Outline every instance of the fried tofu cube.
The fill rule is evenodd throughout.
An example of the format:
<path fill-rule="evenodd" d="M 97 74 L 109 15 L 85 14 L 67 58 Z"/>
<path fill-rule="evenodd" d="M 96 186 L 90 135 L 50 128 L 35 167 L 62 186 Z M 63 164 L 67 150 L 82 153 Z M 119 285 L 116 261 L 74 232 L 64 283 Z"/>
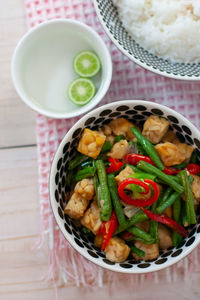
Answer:
<path fill-rule="evenodd" d="M 177 146 L 179 150 L 185 157 L 184 162 L 188 163 L 190 160 L 192 154 L 194 150 L 193 146 L 189 145 L 188 145 L 185 143 L 178 143 Z"/>
<path fill-rule="evenodd" d="M 156 144 L 160 142 L 168 130 L 170 122 L 163 118 L 153 115 L 151 115 L 145 122 L 143 128 L 142 134 L 151 142 L 154 144 Z"/>
<path fill-rule="evenodd" d="M 94 189 L 94 183 L 93 179 L 89 178 L 90 179 L 84 179 L 78 182 L 75 187 L 74 191 L 69 200 L 64 210 L 64 213 L 68 214 L 71 218 L 76 219 L 78 219 L 82 217 L 91 199 L 93 198 L 95 190 Z"/>
<path fill-rule="evenodd" d="M 141 250 L 145 252 L 145 256 L 141 258 L 137 254 L 133 253 L 132 254 L 133 257 L 137 260 L 142 260 L 140 259 L 147 260 L 152 260 L 158 257 L 159 255 L 159 245 L 157 244 L 145 244 L 139 241 L 136 241 L 134 245 Z"/>
<path fill-rule="evenodd" d="M 128 178 L 133 174 L 134 174 L 134 172 L 131 167 L 127 166 L 125 166 L 127 167 L 123 169 L 115 178 L 116 183 L 118 184 L 122 181 Z"/>
<path fill-rule="evenodd" d="M 128 153 L 129 145 L 127 141 L 128 140 L 120 140 L 120 141 L 114 144 L 110 152 L 106 154 L 110 157 L 118 159 L 122 159 L 124 156 L 124 155 Z"/>
<path fill-rule="evenodd" d="M 78 145 L 77 150 L 81 153 L 88 156 L 93 158 L 96 159 L 99 154 L 104 143 L 106 139 L 106 136 L 98 132 L 94 131 L 93 131 L 87 128 L 84 129 L 84 130 L 81 138 Z"/>
<path fill-rule="evenodd" d="M 77 183 L 74 189 L 74 192 L 77 193 L 84 198 L 88 200 L 91 200 L 93 198 L 95 191 L 94 186 L 94 182 L 93 178 L 86 178 L 78 182 Z"/>
<path fill-rule="evenodd" d="M 119 119 L 112 120 L 109 124 L 109 126 L 114 134 L 117 135 L 123 135 L 129 140 L 136 140 L 135 136 L 134 135 L 131 130 L 131 127 L 134 127 L 135 125 L 127 120 L 123 118 L 117 118 Z"/>
<path fill-rule="evenodd" d="M 197 205 L 200 203 L 200 177 L 196 175 L 191 175 L 194 179 L 194 180 L 191 186 L 193 195 L 194 197 L 194 204 Z"/>
<path fill-rule="evenodd" d="M 191 156 L 194 149 L 193 147 L 184 143 L 181 143 L 175 144 L 168 142 L 164 142 L 166 143 L 157 144 L 155 147 L 155 148 L 164 164 L 166 165 L 164 166 L 171 166 L 182 163 L 183 162 L 187 162 L 189 161 Z"/>
<path fill-rule="evenodd" d="M 112 237 L 114 238 L 111 238 L 105 248 L 105 254 L 107 259 L 113 262 L 122 262 L 126 260 L 130 252 L 130 248 L 125 243 L 125 241 L 117 237 Z"/>
<path fill-rule="evenodd" d="M 157 144 L 155 147 L 155 148 L 159 155 L 165 166 L 171 166 L 182 163 L 185 159 L 185 155 L 181 152 L 177 146 L 177 145 L 167 142 L 165 143 Z"/>
<path fill-rule="evenodd" d="M 90 200 L 86 199 L 79 194 L 75 193 L 73 193 L 66 206 L 64 210 L 64 213 L 68 215 L 70 215 L 68 216 L 74 219 L 78 219 L 81 218 L 84 214 L 85 210 L 86 210 Z"/>
<path fill-rule="evenodd" d="M 159 245 L 160 248 L 164 250 L 167 249 L 173 245 L 172 240 L 172 236 L 170 230 L 163 225 L 159 223 L 158 226 Z"/>
<path fill-rule="evenodd" d="M 100 214 L 100 209 L 97 204 L 97 202 L 98 201 L 94 200 L 91 205 L 87 210 L 84 215 L 81 219 L 81 224 L 90 230 L 96 235 L 100 227 L 102 222 L 101 223 Z"/>

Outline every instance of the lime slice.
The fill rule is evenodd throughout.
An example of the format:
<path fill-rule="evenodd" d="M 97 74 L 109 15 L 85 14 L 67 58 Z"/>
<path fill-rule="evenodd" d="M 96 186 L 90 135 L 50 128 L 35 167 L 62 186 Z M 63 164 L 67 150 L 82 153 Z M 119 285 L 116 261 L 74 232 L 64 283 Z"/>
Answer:
<path fill-rule="evenodd" d="M 100 70 L 101 66 L 100 60 L 99 59 L 95 53 L 91 51 L 81 51 L 75 56 L 73 62 L 73 66 L 75 73 L 79 75 L 81 77 L 92 77 L 96 75 Z"/>
<path fill-rule="evenodd" d="M 96 88 L 94 84 L 91 80 L 84 78 L 80 78 L 73 80 L 70 84 L 67 91 L 68 93 L 68 98 L 75 104 L 80 105 L 84 105 L 90 101 L 94 96 L 96 91 Z"/>

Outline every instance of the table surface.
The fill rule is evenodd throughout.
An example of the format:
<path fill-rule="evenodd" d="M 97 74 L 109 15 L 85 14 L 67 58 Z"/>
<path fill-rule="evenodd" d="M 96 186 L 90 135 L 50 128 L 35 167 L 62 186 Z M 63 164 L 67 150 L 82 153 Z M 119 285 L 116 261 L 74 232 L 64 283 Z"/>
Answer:
<path fill-rule="evenodd" d="M 39 237 L 39 201 L 37 180 L 38 180 L 36 139 L 35 134 L 35 123 L 36 113 L 27 107 L 18 97 L 13 87 L 10 74 L 10 62 L 13 51 L 18 41 L 27 30 L 23 0 L 0 0 L 0 105 L 0 197 L 1 201 L 0 214 L 0 299 L 6 300 L 11 299 L 47 299 L 56 299 L 56 291 L 53 283 L 44 282 L 43 276 L 48 272 L 48 247 L 46 242 L 40 249 L 34 249 L 34 246 Z M 77 299 L 81 296 L 82 300 L 99 299 L 144 299 L 171 299 L 172 297 L 186 299 L 200 299 L 200 293 L 199 287 L 200 283 L 200 267 L 198 270 L 189 276 L 185 283 L 181 280 L 169 283 L 162 281 L 158 284 L 147 283 L 143 288 L 134 287 L 130 290 L 125 287 L 120 289 L 120 291 L 113 287 L 107 286 L 101 289 L 76 287 L 67 285 L 58 286 L 57 293 L 59 299 Z"/>

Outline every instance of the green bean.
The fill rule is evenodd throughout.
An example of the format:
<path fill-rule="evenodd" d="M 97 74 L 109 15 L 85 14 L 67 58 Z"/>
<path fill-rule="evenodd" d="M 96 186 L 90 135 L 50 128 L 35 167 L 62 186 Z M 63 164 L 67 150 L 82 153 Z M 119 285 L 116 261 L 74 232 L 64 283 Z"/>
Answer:
<path fill-rule="evenodd" d="M 181 212 L 181 221 L 184 227 L 190 226 L 189 225 L 189 224 L 187 216 L 186 202 L 184 201 L 182 201 Z"/>
<path fill-rule="evenodd" d="M 151 236 L 155 239 L 155 243 L 158 243 L 159 238 L 158 233 L 158 222 L 156 221 L 150 220 L 150 227 L 149 232 Z M 158 201 L 154 202 L 151 208 L 151 210 L 154 214 L 156 211 L 157 203 L 159 200 L 158 198 Z"/>
<path fill-rule="evenodd" d="M 188 177 L 187 172 L 188 171 L 184 170 L 179 173 L 182 183 L 183 187 L 184 186 L 186 201 L 186 205 L 187 217 L 189 225 L 192 224 L 196 224 L 196 217 L 194 205 L 194 201 L 193 194 L 191 189 L 191 185 L 190 185 Z"/>
<path fill-rule="evenodd" d="M 171 187 L 167 187 L 167 189 L 166 189 L 164 194 L 160 202 L 160 204 L 164 203 L 168 198 L 170 195 L 173 189 Z"/>
<path fill-rule="evenodd" d="M 120 203 L 120 199 L 118 194 L 117 185 L 115 181 L 115 176 L 113 174 L 109 174 L 108 177 L 108 185 L 110 192 L 113 206 L 119 223 L 122 226 L 126 225 L 126 219 L 124 214 L 123 211 L 122 207 Z"/>
<path fill-rule="evenodd" d="M 140 131 L 134 127 L 132 127 L 131 130 L 136 137 L 138 142 L 143 148 L 145 151 L 150 157 L 154 162 L 159 169 L 163 170 L 164 168 L 164 166 L 160 159 L 160 158 L 152 143 L 142 135 Z"/>
<path fill-rule="evenodd" d="M 180 193 L 176 192 L 172 193 L 164 202 L 162 200 L 162 203 L 160 203 L 156 210 L 157 213 L 160 214 L 163 212 L 169 207 L 180 197 Z"/>
<path fill-rule="evenodd" d="M 114 139 L 115 143 L 116 143 L 122 140 L 125 140 L 126 139 L 125 136 L 121 134 L 122 135 L 119 135 L 115 136 L 115 141 Z"/>
<path fill-rule="evenodd" d="M 100 211 L 101 220 L 106 221 L 108 221 L 110 218 L 112 211 L 112 207 L 110 193 L 108 188 L 106 171 L 105 170 L 104 162 L 101 160 L 97 160 L 95 164 L 97 169 L 98 177 L 100 183 L 101 193 L 101 200 L 103 203 L 101 213 Z"/>
<path fill-rule="evenodd" d="M 139 241 L 145 244 L 155 244 L 156 242 L 154 238 L 152 236 L 152 239 L 148 241 L 138 237 L 133 236 L 133 239 L 131 240 L 135 241 Z"/>
<path fill-rule="evenodd" d="M 170 186 L 177 192 L 179 193 L 183 193 L 184 192 L 184 188 L 176 181 L 173 178 L 173 176 L 168 175 L 162 172 L 162 171 L 148 163 L 143 161 L 140 161 L 137 166 L 137 168 L 149 173 L 156 175 L 162 180 L 164 181 Z"/>
<path fill-rule="evenodd" d="M 75 168 L 85 161 L 88 160 L 88 156 L 83 155 L 81 154 L 77 154 L 74 159 L 73 159 L 70 161 L 68 169 L 71 170 Z"/>
<path fill-rule="evenodd" d="M 144 240 L 148 242 L 152 242 L 155 241 L 150 234 L 145 231 L 141 229 L 136 226 L 133 226 L 128 229 L 127 230 L 128 232 L 133 234 L 135 236 Z"/>
<path fill-rule="evenodd" d="M 130 247 L 131 251 L 132 252 L 136 254 L 137 256 L 141 257 L 141 258 L 145 256 L 145 252 L 142 250 L 132 245 L 128 246 Z"/>
<path fill-rule="evenodd" d="M 129 166 L 133 171 L 134 172 L 140 172 L 140 170 L 136 169 L 138 168 L 134 166 L 129 164 L 126 164 L 126 166 Z"/>
<path fill-rule="evenodd" d="M 105 153 L 109 152 L 112 148 L 113 146 L 111 142 L 109 141 L 105 141 L 105 142 L 102 147 L 101 152 L 101 153 Z"/>
<path fill-rule="evenodd" d="M 173 206 L 173 217 L 176 222 L 179 222 L 180 217 L 181 213 L 181 199 L 179 196 L 174 203 Z"/>
<path fill-rule="evenodd" d="M 173 207 L 173 217 L 176 222 L 180 224 L 181 210 L 181 199 L 180 197 L 174 202 Z M 176 247 L 179 245 L 182 240 L 182 236 L 180 235 L 175 231 L 173 231 L 172 236 L 173 245 Z"/>
<path fill-rule="evenodd" d="M 95 169 L 92 165 L 92 167 L 88 167 L 80 170 L 76 173 L 75 177 L 75 181 L 79 181 L 86 178 L 94 176 L 96 169 L 96 167 Z"/>
<path fill-rule="evenodd" d="M 99 180 L 98 179 L 97 174 L 94 174 L 94 184 L 95 192 L 97 200 L 98 207 L 100 208 L 101 206 L 100 201 L 101 197 Z"/>
<path fill-rule="evenodd" d="M 155 180 L 156 176 L 157 175 L 150 174 L 143 172 L 137 172 L 129 176 L 132 178 L 143 179 L 141 180 L 148 179 Z"/>
<path fill-rule="evenodd" d="M 142 222 L 146 220 L 148 220 L 148 218 L 146 214 L 142 211 L 138 211 L 138 212 L 134 214 L 131 218 L 127 220 L 126 224 L 123 226 L 119 226 L 115 233 L 115 235 L 121 232 L 126 230 L 132 226 L 140 222 Z"/>

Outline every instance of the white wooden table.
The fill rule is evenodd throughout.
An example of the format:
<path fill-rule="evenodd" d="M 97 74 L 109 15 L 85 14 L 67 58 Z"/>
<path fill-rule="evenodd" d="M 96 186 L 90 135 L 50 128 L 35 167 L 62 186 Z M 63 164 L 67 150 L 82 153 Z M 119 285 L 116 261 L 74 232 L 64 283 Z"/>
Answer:
<path fill-rule="evenodd" d="M 47 244 L 43 245 L 39 250 L 34 250 L 34 245 L 39 237 L 39 203 L 37 183 L 37 163 L 36 154 L 35 121 L 36 113 L 27 107 L 18 97 L 12 85 L 10 73 L 10 62 L 13 50 L 19 39 L 26 31 L 26 24 L 24 6 L 23 0 L 0 0 L 0 202 L 0 300 L 16 299 L 21 300 L 34 299 L 56 299 L 56 293 L 53 284 L 46 283 L 42 278 L 48 269 L 47 252 L 48 254 Z M 168 283 L 164 281 L 154 285 L 150 282 L 142 288 L 134 287 L 129 291 L 126 287 L 118 289 L 107 286 L 102 289 L 84 288 L 78 288 L 74 286 L 58 286 L 58 298 L 74 300 L 81 298 L 82 300 L 99 299 L 149 299 L 199 299 L 200 297 L 200 266 L 198 271 L 189 276 L 186 282 L 179 281 L 175 283 Z"/>

